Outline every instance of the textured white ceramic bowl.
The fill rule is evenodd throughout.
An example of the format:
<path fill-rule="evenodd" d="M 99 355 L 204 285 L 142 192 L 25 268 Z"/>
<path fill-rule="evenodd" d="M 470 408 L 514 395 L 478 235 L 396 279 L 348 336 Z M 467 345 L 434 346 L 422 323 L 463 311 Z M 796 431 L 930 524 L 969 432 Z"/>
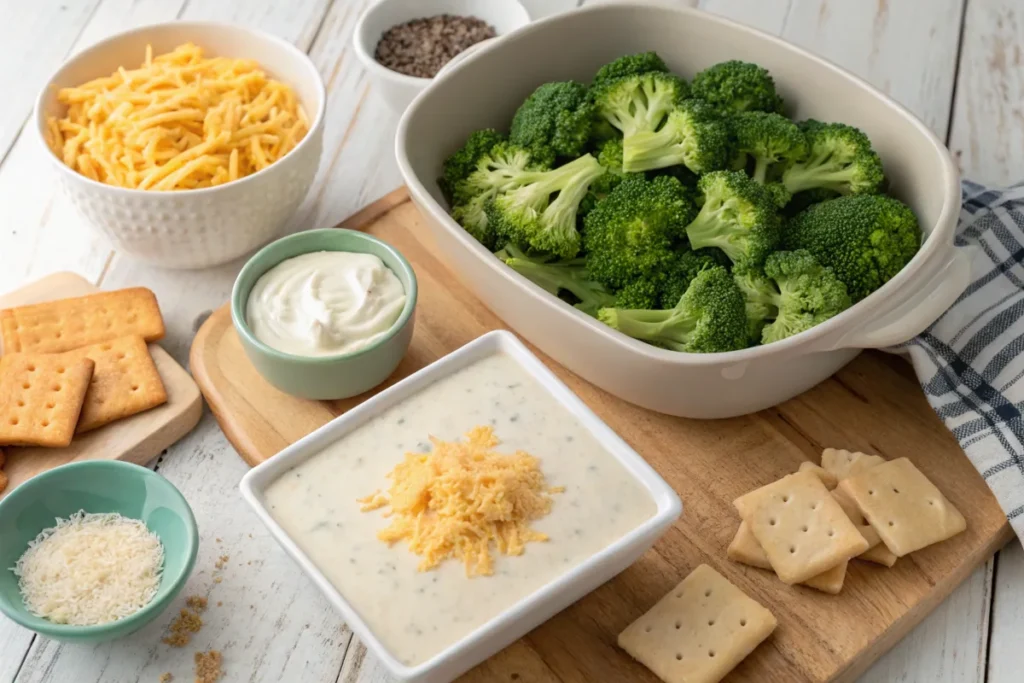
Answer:
<path fill-rule="evenodd" d="M 445 14 L 478 17 L 493 26 L 498 37 L 528 24 L 531 18 L 525 7 L 516 0 L 380 0 L 364 12 L 354 29 L 353 42 L 355 53 L 370 75 L 380 95 L 391 108 L 398 112 L 403 111 L 415 97 L 431 83 L 432 79 L 413 77 L 393 71 L 377 62 L 374 56 L 377 44 L 385 31 L 394 26 L 414 19 Z"/>
<path fill-rule="evenodd" d="M 70 58 L 48 81 L 35 102 L 34 127 L 42 152 L 51 160 L 63 192 L 89 224 L 106 236 L 118 250 L 154 266 L 184 269 L 204 268 L 233 260 L 278 236 L 298 208 L 314 179 L 321 152 L 326 98 L 324 86 L 314 65 L 300 49 L 277 37 L 240 26 L 201 22 L 173 22 L 134 29 L 107 39 Z M 71 170 L 45 145 L 45 122 L 50 115 L 62 115 L 67 109 L 57 101 L 57 91 L 115 72 L 120 65 L 129 68 L 141 64 L 147 44 L 152 44 L 154 55 L 166 52 L 187 41 L 201 46 L 207 55 L 255 59 L 273 77 L 293 87 L 311 122 L 311 131 L 289 154 L 264 170 L 234 182 L 212 188 L 169 192 L 133 190 L 101 184 Z"/>
<path fill-rule="evenodd" d="M 682 504 L 676 493 L 641 457 L 590 410 L 572 391 L 513 335 L 505 331 L 494 331 L 482 336 L 388 388 L 301 439 L 246 474 L 239 485 L 243 497 L 281 545 L 345 619 L 346 623 L 397 679 L 411 683 L 448 683 L 464 672 L 494 654 L 630 566 L 672 525 L 682 512 Z M 267 508 L 264 491 L 278 477 L 383 412 L 435 382 L 497 352 L 509 355 L 589 431 L 648 493 L 657 507 L 654 514 L 614 542 L 517 602 L 458 641 L 419 665 L 407 666 L 389 651 L 344 595 L 339 592 L 277 522 Z"/>
<path fill-rule="evenodd" d="M 965 288 L 969 277 L 969 254 L 952 246 L 961 198 L 957 170 L 942 143 L 912 114 L 855 76 L 780 39 L 703 12 L 653 3 L 608 3 L 537 22 L 479 50 L 441 75 L 407 110 L 400 123 L 396 144 L 399 167 L 425 220 L 425 227 L 453 272 L 507 324 L 561 364 L 596 385 L 635 404 L 664 413 L 696 418 L 721 418 L 754 412 L 785 401 L 829 377 L 865 348 L 885 347 L 911 339 L 944 312 Z M 531 91 L 544 82 L 571 78 L 587 82 L 601 65 L 621 55 L 648 50 L 658 51 L 675 71 L 688 78 L 707 66 L 728 59 L 750 60 L 770 69 L 794 117 L 842 121 L 861 127 L 871 138 L 883 160 L 894 194 L 916 209 L 925 237 L 921 250 L 906 268 L 879 290 L 840 315 L 808 331 L 776 343 L 724 354 L 686 354 L 660 349 L 626 337 L 550 295 L 502 264 L 451 219 L 437 182 L 443 160 L 461 145 L 471 131 L 488 126 L 506 130 L 517 107 Z"/>

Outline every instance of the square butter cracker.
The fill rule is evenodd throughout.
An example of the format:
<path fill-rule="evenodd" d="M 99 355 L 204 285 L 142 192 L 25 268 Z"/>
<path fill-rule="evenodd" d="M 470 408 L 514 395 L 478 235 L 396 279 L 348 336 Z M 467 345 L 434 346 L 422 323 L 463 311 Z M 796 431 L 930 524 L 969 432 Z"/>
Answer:
<path fill-rule="evenodd" d="M 966 519 L 909 459 L 901 458 L 870 469 L 841 483 L 839 488 L 853 499 L 865 517 L 876 530 L 887 548 L 898 557 L 948 539 L 966 529 Z"/>
<path fill-rule="evenodd" d="M 67 357 L 84 357 L 95 361 L 95 368 L 77 426 L 76 433 L 84 433 L 120 419 L 134 415 L 166 403 L 167 397 L 164 385 L 150 354 L 146 341 L 140 336 L 129 336 L 93 345 L 62 354 Z"/>
<path fill-rule="evenodd" d="M 793 584 L 802 582 L 836 566 L 868 549 L 868 544 L 831 495 L 820 479 L 810 472 L 798 472 L 748 494 L 744 506 L 747 512 L 744 517 L 769 559 L 775 572 L 784 583 Z"/>
<path fill-rule="evenodd" d="M 854 476 L 867 469 L 886 462 L 881 456 L 864 454 L 860 452 L 853 452 L 841 449 L 825 448 L 822 454 L 821 464 L 822 468 L 831 473 L 839 480 Z"/>
<path fill-rule="evenodd" d="M 618 645 L 667 683 L 717 683 L 772 633 L 777 623 L 771 612 L 749 597 L 708 565 L 700 565 L 675 588 L 618 636 Z"/>
<path fill-rule="evenodd" d="M 732 560 L 744 564 L 771 571 L 772 567 L 763 549 L 750 530 L 750 525 L 742 521 L 736 535 L 727 550 L 727 557 Z M 805 581 L 801 584 L 830 594 L 838 594 L 841 590 L 844 583 L 848 562 L 844 561 L 835 567 Z"/>
<path fill-rule="evenodd" d="M 863 515 L 857 505 L 843 489 L 838 488 L 831 493 L 871 547 L 856 557 L 860 559 L 889 567 L 893 566 L 898 558 L 887 548 L 874 528 Z"/>
<path fill-rule="evenodd" d="M 809 461 L 805 461 L 799 466 L 798 471 L 801 472 L 808 471 L 813 473 L 821 479 L 823 484 L 830 490 L 834 489 L 838 484 L 838 479 L 835 474 L 814 463 Z"/>
<path fill-rule="evenodd" d="M 86 358 L 66 358 L 62 355 L 14 353 L 0 357 L 0 445 L 19 445 L 53 447 L 67 447 L 71 442 L 94 368 L 94 362 Z"/>
<path fill-rule="evenodd" d="M 5 353 L 21 352 L 56 353 L 67 351 L 129 335 L 138 335 L 151 342 L 161 339 L 166 331 L 156 298 L 151 290 L 144 288 L 131 288 L 13 308 L 0 311 L 0 335 Z"/>

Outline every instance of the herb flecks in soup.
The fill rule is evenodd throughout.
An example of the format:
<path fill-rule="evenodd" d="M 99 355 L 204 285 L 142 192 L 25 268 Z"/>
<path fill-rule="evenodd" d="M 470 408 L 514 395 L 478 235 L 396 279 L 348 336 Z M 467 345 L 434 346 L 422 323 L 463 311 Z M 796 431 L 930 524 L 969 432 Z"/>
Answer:
<path fill-rule="evenodd" d="M 268 512 L 360 616 L 383 645 L 401 662 L 413 666 L 424 662 L 517 603 L 591 558 L 655 515 L 658 507 L 649 492 L 600 441 L 510 356 L 500 353 L 484 358 L 432 384 L 368 421 L 285 473 L 269 485 L 264 494 Z M 443 562 L 428 572 L 416 571 L 422 558 L 412 552 L 399 552 L 378 540 L 378 534 L 390 524 L 386 517 L 362 512 L 354 500 L 381 486 L 406 452 L 433 450 L 423 437 L 430 433 L 443 440 L 456 440 L 475 425 L 490 425 L 501 438 L 501 452 L 522 451 L 536 456 L 547 486 L 564 486 L 566 491 L 554 496 L 550 513 L 532 522 L 532 529 L 553 539 L 545 543 L 531 543 L 520 557 L 493 556 L 493 575 L 468 581 L 464 567 L 458 562 Z"/>
<path fill-rule="evenodd" d="M 536 458 L 520 450 L 508 456 L 493 451 L 499 442 L 491 426 L 478 426 L 465 435 L 465 441 L 444 441 L 431 436 L 432 450 L 428 453 L 407 453 L 404 461 L 387 475 L 393 481 L 388 497 L 378 492 L 359 500 L 365 512 L 388 506 L 389 526 L 378 533 L 378 538 L 390 545 L 403 540 L 408 541 L 409 550 L 423 557 L 418 568 L 422 571 L 430 570 L 451 556 L 463 560 L 467 576 L 493 575 L 492 543 L 504 555 L 522 555 L 526 543 L 547 541 L 550 537 L 531 528 L 529 523 L 548 514 L 552 505 L 551 493 L 563 493 L 565 487 L 548 487 Z"/>

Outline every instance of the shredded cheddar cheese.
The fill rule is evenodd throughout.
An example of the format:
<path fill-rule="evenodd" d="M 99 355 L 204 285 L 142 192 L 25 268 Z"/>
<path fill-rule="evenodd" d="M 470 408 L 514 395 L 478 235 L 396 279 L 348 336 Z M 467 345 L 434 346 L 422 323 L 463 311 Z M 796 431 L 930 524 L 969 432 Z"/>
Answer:
<path fill-rule="evenodd" d="M 390 506 L 384 516 L 392 518 L 389 526 L 379 532 L 378 538 L 390 545 L 405 539 L 410 550 L 423 558 L 419 565 L 420 572 L 432 569 L 448 558 L 455 557 L 463 561 L 467 576 L 493 574 L 492 543 L 504 555 L 522 555 L 526 543 L 548 541 L 547 536 L 530 528 L 529 523 L 548 514 L 552 503 L 550 494 L 563 492 L 563 487 L 548 488 L 536 458 L 520 450 L 507 456 L 492 451 L 499 443 L 491 427 L 479 426 L 467 433 L 464 441 L 447 442 L 431 437 L 433 448 L 430 453 L 411 453 L 387 475 L 392 483 L 387 495 L 379 491 L 359 500 L 364 512 Z"/>
<path fill-rule="evenodd" d="M 58 91 L 58 100 L 69 108 L 63 118 L 48 118 L 47 141 L 52 151 L 70 168 L 98 182 L 127 188 L 162 191 L 194 189 L 219 185 L 253 174 L 282 158 L 299 143 L 309 130 L 308 118 L 290 87 L 267 76 L 254 61 L 222 57 L 204 58 L 202 49 L 189 42 L 164 55 L 154 56 L 148 46 L 143 66 L 135 70 L 118 69 L 117 73 Z"/>

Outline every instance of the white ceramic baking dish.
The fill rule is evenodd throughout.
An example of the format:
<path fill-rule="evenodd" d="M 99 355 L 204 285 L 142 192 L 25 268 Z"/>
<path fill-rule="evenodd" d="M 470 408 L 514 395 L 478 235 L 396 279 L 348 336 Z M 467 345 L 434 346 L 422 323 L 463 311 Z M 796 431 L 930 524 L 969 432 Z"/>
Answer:
<path fill-rule="evenodd" d="M 855 357 L 861 349 L 885 347 L 908 340 L 929 326 L 965 290 L 969 277 L 969 254 L 952 246 L 960 204 L 959 173 L 941 142 L 912 114 L 857 77 L 783 40 L 715 16 L 676 6 L 636 2 L 600 4 L 538 22 L 493 42 L 444 72 L 407 110 L 400 123 L 396 144 L 398 163 L 429 233 L 449 267 L 476 295 L 512 328 L 557 361 L 599 387 L 643 407 L 670 414 L 696 418 L 720 418 L 749 413 L 775 405 L 821 382 Z M 722 354 L 686 354 L 659 349 L 629 338 L 551 296 L 499 262 L 451 219 L 436 180 L 444 160 L 472 131 L 484 127 L 506 129 L 517 106 L 542 82 L 573 78 L 587 83 L 599 66 L 619 56 L 655 49 L 675 71 L 688 78 L 711 64 L 732 58 L 760 63 L 771 71 L 794 117 L 842 121 L 862 128 L 871 138 L 883 160 L 893 193 L 917 211 L 925 238 L 921 250 L 905 269 L 879 290 L 840 315 L 804 333 L 773 344 Z"/>
<path fill-rule="evenodd" d="M 683 505 L 671 487 L 511 333 L 498 331 L 486 334 L 396 384 L 335 419 L 247 473 L 239 484 L 243 496 L 282 546 L 346 620 L 349 627 L 395 676 L 404 681 L 420 683 L 447 683 L 511 643 L 633 564 L 680 516 Z M 359 614 L 269 514 L 264 501 L 264 489 L 285 472 L 319 452 L 348 433 L 436 381 L 497 352 L 509 355 L 587 429 L 649 494 L 656 505 L 655 514 L 610 545 L 515 604 L 446 649 L 421 664 L 412 667 L 402 664 L 380 641 Z"/>

